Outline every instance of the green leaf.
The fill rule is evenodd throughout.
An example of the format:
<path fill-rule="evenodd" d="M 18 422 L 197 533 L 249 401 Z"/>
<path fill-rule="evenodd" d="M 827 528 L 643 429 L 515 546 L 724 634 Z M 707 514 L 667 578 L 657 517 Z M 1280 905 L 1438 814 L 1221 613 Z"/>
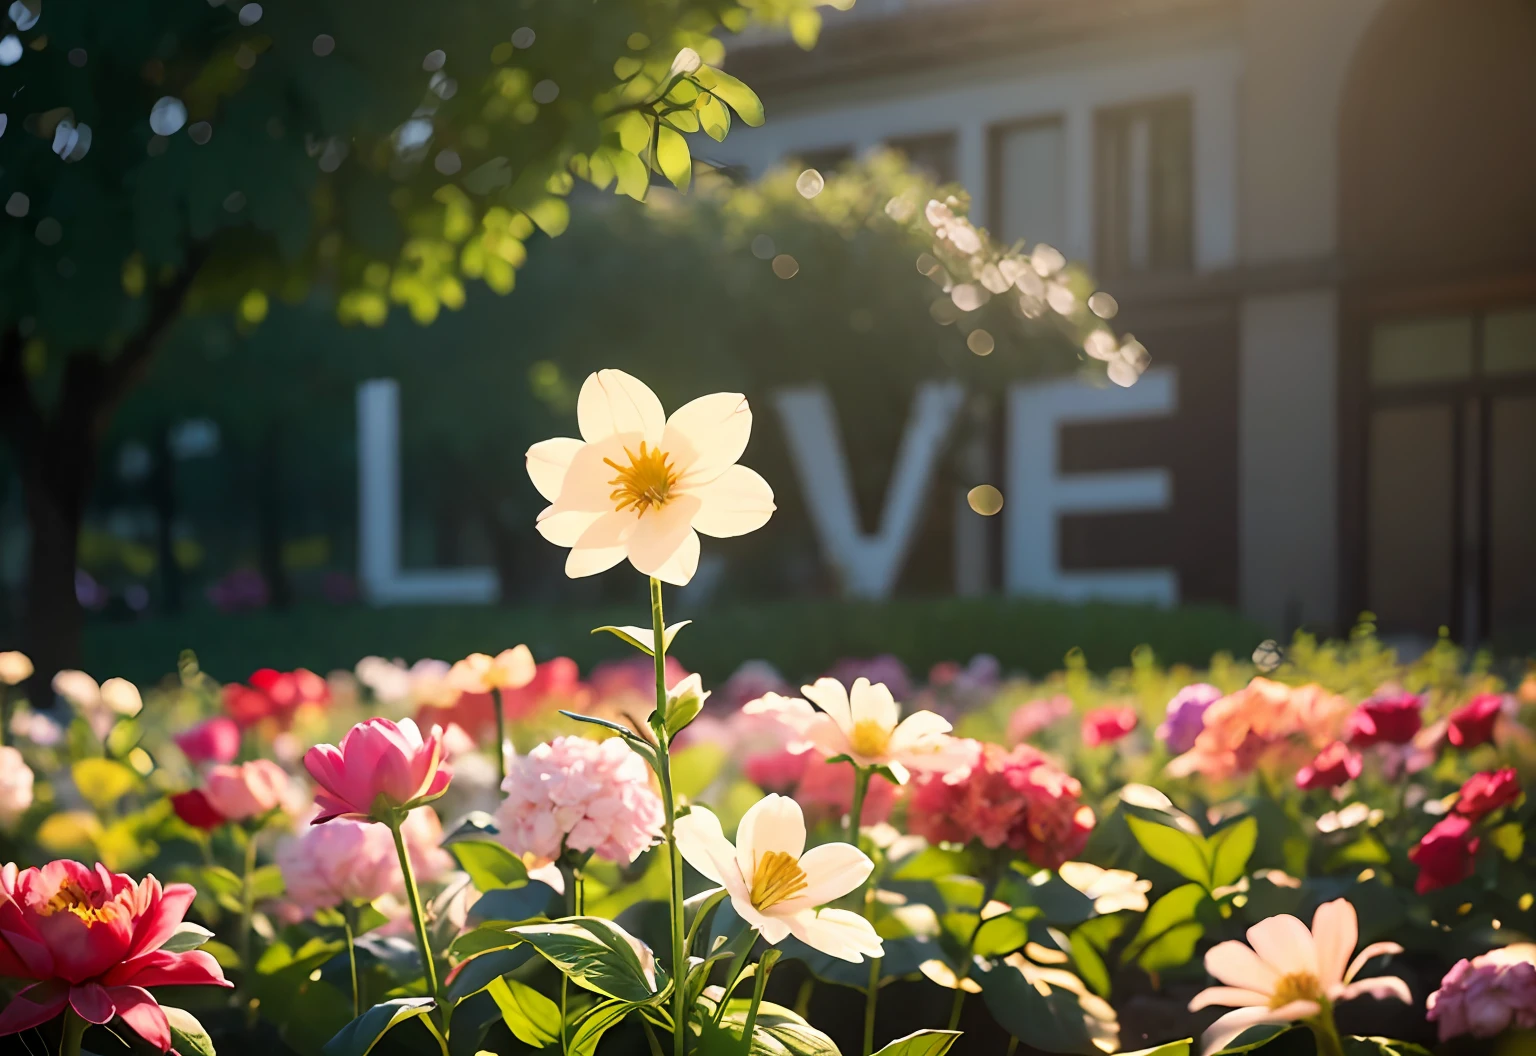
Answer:
<path fill-rule="evenodd" d="M 197 924 L 190 922 L 183 922 L 170 937 L 161 945 L 161 949 L 174 953 L 181 953 L 200 948 L 213 936 L 213 932 Z"/>
<path fill-rule="evenodd" d="M 571 1037 L 569 1052 L 570 1056 L 592 1056 L 606 1031 L 623 1019 L 636 1006 L 622 1001 L 614 1001 L 597 1005 L 581 1020 Z"/>
<path fill-rule="evenodd" d="M 744 1049 L 749 1056 L 841 1056 L 832 1039 L 783 1006 L 764 1001 L 759 1006 L 750 1044 Z M 742 1038 L 750 1005 L 749 998 L 728 1000 L 718 1028 L 707 1017 L 701 1028 L 698 1056 L 743 1056 Z M 700 1009 L 710 1008 L 713 1003 L 700 1002 Z"/>
<path fill-rule="evenodd" d="M 125 764 L 106 758 L 95 757 L 77 760 L 71 767 L 71 775 L 76 786 L 83 797 L 99 810 L 105 810 L 123 796 L 140 785 L 138 774 Z"/>
<path fill-rule="evenodd" d="M 470 811 L 455 829 L 443 838 L 442 845 L 446 847 L 454 843 L 466 841 L 485 841 L 493 839 L 498 831 L 493 816 L 486 811 Z"/>
<path fill-rule="evenodd" d="M 618 637 L 648 656 L 654 656 L 653 644 L 654 640 L 654 631 L 650 627 L 605 625 L 593 629 L 591 633 L 608 632 Z M 670 651 L 674 639 L 679 631 L 684 627 L 692 623 L 689 619 L 665 627 L 663 633 L 663 651 Z"/>
<path fill-rule="evenodd" d="M 730 125 L 730 110 L 711 93 L 703 93 L 696 103 L 696 107 L 701 127 L 705 133 L 718 142 L 722 141 L 728 133 Z"/>
<path fill-rule="evenodd" d="M 468 913 L 469 921 L 477 925 L 483 922 L 496 921 L 518 924 L 545 917 L 556 894 L 550 886 L 538 880 L 530 880 L 520 886 L 499 888 L 486 892 L 471 905 Z"/>
<path fill-rule="evenodd" d="M 973 976 L 981 985 L 984 1002 L 998 1024 L 1011 1035 L 1028 1039 L 1030 1045 L 1048 1052 L 1089 1054 L 1096 1052 L 1079 1003 L 1075 994 L 1047 985 L 1048 994 L 1042 994 L 1019 969 L 1009 964 L 995 963 L 990 969 Z"/>
<path fill-rule="evenodd" d="M 1192 1047 L 1192 1039 L 1182 1039 L 1145 1049 L 1121 1053 L 1117 1056 L 1190 1056 Z"/>
<path fill-rule="evenodd" d="M 1207 844 L 1210 857 L 1211 888 L 1223 887 L 1236 883 L 1244 874 L 1258 838 L 1258 819 L 1250 815 L 1221 829 L 1208 838 Z"/>
<path fill-rule="evenodd" d="M 690 800 L 696 799 L 716 780 L 728 759 L 728 754 L 725 748 L 718 744 L 709 742 L 699 742 L 672 754 L 672 773 L 673 787 L 676 794 Z"/>
<path fill-rule="evenodd" d="M 1107 966 L 1088 935 L 1081 929 L 1068 936 L 1068 951 L 1072 958 L 1078 974 L 1089 988 L 1101 997 L 1109 999 L 1112 983 Z"/>
<path fill-rule="evenodd" d="M 446 996 L 454 1002 L 458 1002 L 489 987 L 494 981 L 523 966 L 533 955 L 533 950 L 524 943 L 515 947 L 495 949 L 476 956 L 461 965 L 446 988 Z"/>
<path fill-rule="evenodd" d="M 694 79 L 710 93 L 731 107 L 746 124 L 754 128 L 764 123 L 764 108 L 756 93 L 743 82 L 724 71 L 705 65 L 695 72 Z"/>
<path fill-rule="evenodd" d="M 660 990 L 653 951 L 614 922 L 594 917 L 572 917 L 547 923 L 509 929 L 528 943 L 576 984 L 600 994 L 633 1004 L 648 1003 Z"/>
<path fill-rule="evenodd" d="M 250 877 L 253 897 L 257 900 L 276 899 L 285 892 L 285 884 L 280 867 L 275 864 L 270 864 L 254 870 Z"/>
<path fill-rule="evenodd" d="M 1422 1046 L 1416 1044 L 1383 1037 L 1347 1036 L 1343 1039 L 1344 1050 L 1347 1056 L 1431 1056 L 1430 1051 Z"/>
<path fill-rule="evenodd" d="M 489 985 L 488 990 L 495 1001 L 508 1028 L 518 1040 L 538 1049 L 561 1040 L 562 1018 L 559 1006 L 539 992 L 515 979 L 497 978 Z"/>
<path fill-rule="evenodd" d="M 657 167 L 674 185 L 680 191 L 686 191 L 691 179 L 692 163 L 687 142 L 683 135 L 674 129 L 664 124 L 658 128 L 656 145 Z"/>
<path fill-rule="evenodd" d="M 649 184 L 649 174 L 646 165 L 636 153 L 621 150 L 613 152 L 610 156 L 616 175 L 615 193 L 627 195 L 637 201 L 644 201 Z"/>
<path fill-rule="evenodd" d="M 1122 964 L 1141 957 L 1166 936 L 1175 936 L 1154 953 L 1155 968 L 1142 959 L 1143 967 L 1152 970 L 1174 966 L 1167 961 L 1188 943 L 1189 951 L 1183 956 L 1186 962 L 1193 949 L 1193 944 L 1204 930 L 1196 919 L 1197 908 L 1209 897 L 1202 885 L 1192 882 L 1169 892 L 1153 903 L 1143 918 L 1141 928 L 1123 954 Z M 1194 928 L 1193 939 L 1189 936 Z"/>
<path fill-rule="evenodd" d="M 485 892 L 520 885 L 528 881 L 527 871 L 522 861 L 501 844 L 485 840 L 465 840 L 451 843 L 449 849 L 478 891 Z"/>
<path fill-rule="evenodd" d="M 216 1056 L 213 1043 L 206 1030 L 192 1013 L 176 1007 L 162 1006 L 170 1028 L 172 1047 L 182 1056 Z"/>
<path fill-rule="evenodd" d="M 1264 1046 L 1292 1029 L 1291 1024 L 1262 1024 L 1247 1029 L 1241 1033 L 1226 1046 L 1209 1056 L 1222 1056 L 1249 1052 Z"/>
<path fill-rule="evenodd" d="M 420 1019 L 438 1042 L 440 1049 L 446 1056 L 447 1048 L 430 1015 L 437 1003 L 431 998 L 399 998 L 375 1005 L 341 1029 L 323 1048 L 324 1056 L 366 1056 L 386 1033 L 400 1024 L 413 1019 Z"/>
<path fill-rule="evenodd" d="M 894 1040 L 879 1050 L 874 1056 L 944 1056 L 963 1032 L 948 1030 L 920 1030 L 904 1037 Z"/>
<path fill-rule="evenodd" d="M 568 203 L 560 197 L 546 197 L 525 208 L 524 212 L 548 236 L 555 237 L 563 233 L 569 224 L 570 212 Z"/>
<path fill-rule="evenodd" d="M 1213 887 L 1205 840 L 1201 837 L 1172 826 L 1159 824 L 1128 814 L 1126 821 L 1137 841 L 1145 852 L 1155 860 L 1173 869 L 1186 879 L 1199 883 L 1208 890 Z"/>
<path fill-rule="evenodd" d="M 986 957 L 998 957 L 1022 948 L 1029 940 L 1028 916 L 1034 915 L 1032 910 L 1026 914 L 1006 913 L 987 918 L 975 931 L 976 937 L 974 951 L 976 955 Z M 970 922 L 970 928 L 975 928 L 976 915 L 963 914 Z M 964 943 L 966 936 L 961 934 L 960 941 Z"/>
<path fill-rule="evenodd" d="M 821 13 L 813 8 L 801 8 L 791 12 L 788 19 L 788 24 L 792 38 L 803 51 L 813 49 L 818 39 L 822 23 Z"/>

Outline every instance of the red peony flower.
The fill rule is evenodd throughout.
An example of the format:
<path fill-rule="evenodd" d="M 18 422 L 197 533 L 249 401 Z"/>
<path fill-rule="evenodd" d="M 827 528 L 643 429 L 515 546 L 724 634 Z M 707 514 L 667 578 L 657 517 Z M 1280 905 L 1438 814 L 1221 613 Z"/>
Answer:
<path fill-rule="evenodd" d="M 196 893 L 190 885 L 178 883 L 163 887 L 153 875 L 139 882 L 98 865 L 93 870 L 75 861 L 62 860 L 20 871 L 14 863 L 0 867 L 0 975 L 32 981 L 0 1011 L 0 1036 L 19 1033 L 44 1024 L 70 1007 L 88 1023 L 104 1024 L 116 1017 L 161 1053 L 171 1050 L 171 1036 L 166 1013 L 146 987 L 185 985 L 230 986 L 212 955 L 200 950 L 173 952 L 161 949 L 177 930 Z"/>
<path fill-rule="evenodd" d="M 1409 858 L 1420 870 L 1415 886 L 1416 893 L 1422 894 L 1458 883 L 1471 875 L 1473 868 L 1472 859 L 1480 844 L 1480 839 L 1469 835 L 1472 823 L 1470 819 L 1460 814 L 1451 814 L 1433 826 L 1409 853 Z"/>
<path fill-rule="evenodd" d="M 975 840 L 992 849 L 1006 846 L 1025 853 L 1033 864 L 1052 869 L 1080 852 L 1095 822 L 1092 810 L 1079 802 L 1080 784 L 1054 767 L 1038 752 L 1026 745 L 1009 750 L 990 744 L 980 746 L 978 763 L 962 776 L 930 774 L 918 778 L 913 784 L 907 817 L 909 830 L 934 842 L 966 843 Z"/>
<path fill-rule="evenodd" d="M 1454 746 L 1465 750 L 1479 746 L 1492 740 L 1494 728 L 1504 705 L 1505 697 L 1500 694 L 1480 694 L 1450 714 L 1447 731 L 1447 739 Z"/>
<path fill-rule="evenodd" d="M 330 699 L 330 689 L 325 680 L 313 672 L 302 668 L 287 673 L 268 668 L 254 672 L 246 685 L 232 683 L 223 687 L 223 702 L 226 713 L 243 728 L 248 728 L 268 719 L 274 719 L 284 729 L 291 725 L 295 713 L 305 704 L 327 704 Z"/>
<path fill-rule="evenodd" d="M 194 827 L 206 830 L 212 830 L 224 824 L 228 819 L 213 806 L 203 791 L 199 789 L 173 794 L 169 797 L 174 811 L 181 820 Z"/>
<path fill-rule="evenodd" d="M 1378 744 L 1407 744 L 1422 727 L 1423 698 L 1414 694 L 1402 693 L 1390 696 L 1373 697 L 1361 703 L 1346 723 L 1345 739 L 1355 747 L 1362 748 Z"/>
<path fill-rule="evenodd" d="M 1322 750 L 1312 761 L 1298 772 L 1295 779 L 1298 787 L 1304 790 L 1336 787 L 1359 777 L 1362 769 L 1362 757 L 1343 741 L 1335 741 Z"/>
<path fill-rule="evenodd" d="M 1456 813 L 1467 817 L 1475 821 L 1500 808 L 1514 803 L 1520 796 L 1522 791 L 1515 771 L 1512 767 L 1499 770 L 1475 774 L 1463 784 L 1455 808 Z"/>
<path fill-rule="evenodd" d="M 1109 706 L 1093 710 L 1086 714 L 1082 723 L 1082 740 L 1086 746 L 1093 747 L 1114 742 L 1128 735 L 1138 725 L 1138 717 L 1135 709 L 1129 706 Z"/>

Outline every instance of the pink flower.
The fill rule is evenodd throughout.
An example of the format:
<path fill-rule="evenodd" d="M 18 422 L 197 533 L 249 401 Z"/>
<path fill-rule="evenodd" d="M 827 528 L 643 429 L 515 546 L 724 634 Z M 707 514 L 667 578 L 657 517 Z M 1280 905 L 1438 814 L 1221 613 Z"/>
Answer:
<path fill-rule="evenodd" d="M 1536 1028 L 1536 965 L 1507 950 L 1495 950 L 1472 959 L 1458 961 L 1445 976 L 1439 989 L 1429 996 L 1427 1019 L 1437 1023 L 1441 1042 L 1466 1034 L 1481 1038 L 1495 1037 L 1512 1026 L 1527 1030 Z"/>
<path fill-rule="evenodd" d="M 275 763 L 265 758 L 239 765 L 222 765 L 211 768 L 205 778 L 204 795 L 209 806 L 228 821 L 240 821 L 267 813 L 281 804 L 288 789 L 288 775 Z"/>
<path fill-rule="evenodd" d="M 1010 718 L 1007 733 L 1007 741 L 1012 744 L 1024 742 L 1061 719 L 1071 714 L 1073 707 L 1071 698 L 1065 694 L 1058 694 L 1047 699 L 1031 701 L 1019 707 Z"/>
<path fill-rule="evenodd" d="M 75 861 L 61 860 L 20 871 L 14 863 L 0 867 L 0 975 L 36 981 L 15 995 L 0 1013 L 0 1035 L 15 1034 L 39 1026 L 70 1007 L 89 1023 L 104 1024 L 116 1017 L 162 1053 L 171 1049 L 171 1035 L 165 1012 L 145 987 L 184 985 L 230 986 L 212 955 L 201 950 L 172 953 L 160 948 L 176 931 L 196 895 L 192 886 L 177 883 L 163 888 L 153 875 L 139 882 L 98 865 L 93 870 Z"/>
<path fill-rule="evenodd" d="M 25 762 L 19 750 L 9 745 L 0 747 L 0 827 L 7 827 L 16 821 L 32 804 L 34 796 L 34 774 Z"/>
<path fill-rule="evenodd" d="M 397 811 L 408 810 L 442 796 L 452 777 L 442 766 L 443 747 L 441 730 L 435 726 L 424 739 L 414 721 L 407 719 L 398 724 L 386 719 L 374 718 L 351 727 L 339 746 L 323 744 L 311 748 L 304 757 L 304 765 L 319 787 L 315 799 L 321 811 L 310 824 L 319 824 L 340 816 L 360 820 L 386 821 Z"/>
<path fill-rule="evenodd" d="M 785 794 L 792 792 L 805 775 L 814 753 L 808 752 L 793 752 L 785 747 L 773 751 L 757 753 L 742 760 L 742 771 L 745 777 L 765 792 L 774 792 Z"/>
<path fill-rule="evenodd" d="M 1359 708 L 1351 715 L 1346 726 L 1345 739 L 1357 747 L 1366 747 L 1382 743 L 1399 745 L 1409 743 L 1422 726 L 1423 698 L 1415 694 L 1399 693 L 1369 698 L 1360 704 Z"/>
<path fill-rule="evenodd" d="M 508 795 L 495 814 L 501 840 L 514 854 L 529 856 L 541 865 L 559 859 L 563 849 L 594 852 L 605 859 L 628 864 L 660 837 L 664 818 L 661 800 L 650 784 L 651 773 L 644 760 L 617 737 L 600 742 L 566 735 L 534 748 L 529 754 L 513 760 L 503 786 Z"/>
<path fill-rule="evenodd" d="M 1335 741 L 1319 753 L 1311 762 L 1298 771 L 1295 779 L 1298 787 L 1304 790 L 1336 787 L 1359 777 L 1362 770 L 1362 757 L 1343 741 Z"/>
<path fill-rule="evenodd" d="M 1449 716 L 1447 739 L 1453 746 L 1466 750 L 1479 746 L 1492 740 L 1495 726 L 1508 698 L 1504 695 L 1489 693 L 1476 696 Z"/>
<path fill-rule="evenodd" d="M 1034 865 L 1052 869 L 1079 854 L 1096 821 L 1092 810 L 1079 802 L 1080 784 L 1048 763 L 1040 753 L 1024 745 L 1008 751 L 991 744 L 981 746 L 976 764 L 959 779 L 927 774 L 915 781 L 906 817 L 911 831 L 933 842 L 967 843 L 973 839 L 994 850 L 1005 845 L 1026 855 Z"/>
<path fill-rule="evenodd" d="M 844 763 L 830 763 L 815 753 L 809 752 L 802 755 L 802 773 L 793 795 L 811 821 L 839 821 L 851 811 L 855 777 L 854 768 Z M 869 784 L 861 811 L 861 824 L 865 826 L 881 823 L 889 817 L 898 796 L 898 788 L 885 780 L 872 780 Z"/>
<path fill-rule="evenodd" d="M 241 739 L 240 728 L 236 722 L 227 717 L 217 716 L 206 720 L 189 730 L 174 736 L 174 741 L 192 763 L 231 763 L 239 753 Z"/>
<path fill-rule="evenodd" d="M 1135 708 L 1128 706 L 1107 706 L 1088 712 L 1082 723 L 1082 739 L 1085 745 L 1090 748 L 1112 743 L 1126 736 L 1135 729 L 1139 720 Z"/>
<path fill-rule="evenodd" d="M 1191 749 L 1172 760 L 1166 768 L 1171 776 L 1182 777 L 1197 773 L 1210 779 L 1219 780 L 1246 775 L 1263 764 L 1278 765 L 1293 773 L 1315 756 L 1318 751 L 1340 737 L 1345 718 L 1352 708 L 1348 700 L 1315 684 L 1298 687 L 1263 678 L 1254 678 L 1249 685 L 1210 704 L 1204 711 L 1200 729 Z"/>
<path fill-rule="evenodd" d="M 386 827 L 339 817 L 330 824 L 307 827 L 299 836 L 280 844 L 275 857 L 284 879 L 287 897 L 309 914 L 346 903 L 370 903 L 384 895 L 403 892 L 403 882 L 392 836 Z"/>
<path fill-rule="evenodd" d="M 1423 894 L 1459 883 L 1471 875 L 1473 870 L 1473 858 L 1480 844 L 1480 839 L 1470 835 L 1472 821 L 1462 814 L 1453 814 L 1444 818 L 1433 827 L 1408 854 L 1409 859 L 1420 869 L 1415 887 L 1416 893 Z"/>
<path fill-rule="evenodd" d="M 1156 736 L 1164 742 L 1169 752 L 1176 755 L 1184 753 L 1193 747 L 1204 725 L 1204 715 L 1210 706 L 1224 695 L 1218 687 L 1205 683 L 1194 683 L 1184 687 L 1167 703 L 1165 721 L 1157 729 Z"/>
<path fill-rule="evenodd" d="M 1462 785 L 1455 808 L 1458 814 L 1465 815 L 1475 821 L 1500 808 L 1511 804 L 1518 800 L 1522 791 L 1514 768 L 1505 768 L 1495 771 L 1475 774 Z"/>
<path fill-rule="evenodd" d="M 453 855 L 442 846 L 443 832 L 440 818 L 431 806 L 420 806 L 409 812 L 401 825 L 402 836 L 411 859 L 413 871 L 418 881 L 425 884 L 435 883 L 458 867 Z"/>

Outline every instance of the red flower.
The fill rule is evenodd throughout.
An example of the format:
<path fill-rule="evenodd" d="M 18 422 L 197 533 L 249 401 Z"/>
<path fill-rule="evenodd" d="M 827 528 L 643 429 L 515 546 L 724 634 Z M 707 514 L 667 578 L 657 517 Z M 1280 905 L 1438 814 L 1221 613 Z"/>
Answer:
<path fill-rule="evenodd" d="M 330 690 L 325 680 L 313 672 L 302 668 L 287 673 L 268 668 L 256 671 L 249 679 L 249 685 L 234 683 L 223 686 L 223 702 L 226 713 L 244 729 L 268 719 L 275 719 L 282 728 L 291 725 L 295 712 L 305 704 L 324 704 L 330 701 Z"/>
<path fill-rule="evenodd" d="M 1456 813 L 1466 816 L 1475 821 L 1500 808 L 1515 802 L 1520 796 L 1522 791 L 1514 768 L 1505 768 L 1500 770 L 1475 774 L 1463 784 L 1455 808 Z"/>
<path fill-rule="evenodd" d="M 908 813 L 909 830 L 934 842 L 964 843 L 975 840 L 992 849 L 1007 846 L 1026 855 L 1033 864 L 1052 869 L 1080 852 L 1095 822 L 1092 810 L 1079 802 L 1080 784 L 1048 763 L 1040 753 L 1025 745 L 1008 751 L 990 744 L 981 746 L 979 762 L 957 780 L 953 774 L 926 774 L 913 783 Z"/>
<path fill-rule="evenodd" d="M 1129 734 L 1137 726 L 1138 717 L 1134 708 L 1127 706 L 1120 707 L 1110 706 L 1090 711 L 1084 718 L 1082 724 L 1082 740 L 1086 746 L 1093 747 L 1114 742 Z"/>
<path fill-rule="evenodd" d="M 1488 693 L 1479 695 L 1450 714 L 1446 738 L 1453 746 L 1464 749 L 1470 749 L 1488 742 L 1492 739 L 1494 728 L 1505 701 L 1504 695 Z"/>
<path fill-rule="evenodd" d="M 1297 786 L 1304 790 L 1336 787 L 1359 777 L 1362 769 L 1362 757 L 1343 741 L 1334 741 L 1320 752 L 1312 761 L 1298 772 L 1295 779 Z"/>
<path fill-rule="evenodd" d="M 1459 814 L 1451 814 L 1433 826 L 1409 853 L 1409 858 L 1420 870 L 1415 886 L 1416 893 L 1422 894 L 1458 883 L 1471 875 L 1473 868 L 1472 858 L 1480 844 L 1479 838 L 1468 835 L 1472 824 L 1471 819 Z"/>
<path fill-rule="evenodd" d="M 1362 748 L 1382 743 L 1395 744 L 1407 744 L 1421 728 L 1423 700 L 1419 695 L 1403 693 L 1393 696 L 1374 697 L 1362 702 L 1346 723 L 1345 737 L 1352 745 Z"/>
<path fill-rule="evenodd" d="M 177 930 L 196 895 L 192 886 L 179 883 L 163 887 L 153 875 L 139 882 L 98 865 L 93 870 L 75 861 L 63 860 L 20 871 L 14 863 L 0 867 L 0 975 L 34 981 L 12 997 L 0 1015 L 0 1035 L 18 1034 L 48 1022 L 69 1007 L 89 1023 L 105 1024 L 116 1017 L 161 1053 L 170 1051 L 172 1038 L 165 1012 L 146 988 L 182 985 L 230 985 L 212 955 L 200 950 L 173 952 L 161 949 Z"/>
<path fill-rule="evenodd" d="M 172 738 L 192 763 L 231 763 L 239 753 L 241 738 L 239 726 L 234 720 L 223 716 L 215 716 Z"/>
<path fill-rule="evenodd" d="M 203 791 L 197 789 L 174 794 L 169 797 L 174 811 L 181 820 L 194 827 L 206 830 L 212 830 L 224 824 L 228 819 L 212 805 Z"/>

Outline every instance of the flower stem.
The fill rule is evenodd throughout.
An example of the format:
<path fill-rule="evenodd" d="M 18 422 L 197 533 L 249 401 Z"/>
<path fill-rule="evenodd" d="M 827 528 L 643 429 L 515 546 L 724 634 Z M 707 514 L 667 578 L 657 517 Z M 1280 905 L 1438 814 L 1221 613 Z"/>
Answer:
<path fill-rule="evenodd" d="M 980 931 L 985 922 L 982 916 L 1000 881 L 1000 865 L 993 860 L 988 867 L 984 881 L 984 887 L 978 911 L 978 920 L 966 943 L 963 962 L 958 977 L 949 1020 L 946 1029 L 955 1030 L 959 1023 L 967 991 L 961 985 L 968 979 L 974 963 L 973 950 Z"/>
<path fill-rule="evenodd" d="M 1319 1014 L 1308 1021 L 1315 1038 L 1318 1056 L 1343 1056 L 1344 1052 L 1342 1041 L 1334 1020 L 1331 1004 L 1325 1002 Z"/>
<path fill-rule="evenodd" d="M 447 1012 L 444 1008 L 426 925 L 425 915 L 410 859 L 401 828 L 403 817 L 399 811 L 390 815 L 389 826 L 393 835 L 402 872 L 406 894 L 412 913 L 429 993 L 437 1003 L 446 1028 Z"/>
<path fill-rule="evenodd" d="M 882 959 L 877 957 L 870 959 L 870 967 L 863 1028 L 862 1050 L 863 1056 L 871 1056 L 874 1050 L 874 1034 L 878 996 L 879 983 Z"/>
<path fill-rule="evenodd" d="M 759 959 L 753 994 L 743 1028 L 742 1041 L 747 1050 L 751 1052 L 751 1039 L 769 976 L 774 965 L 780 956 L 779 951 L 769 948 Z"/>
<path fill-rule="evenodd" d="M 873 773 L 871 769 L 852 764 L 855 770 L 855 780 L 850 812 L 848 820 L 848 842 L 858 848 L 860 840 L 863 807 Z"/>
<path fill-rule="evenodd" d="M 341 907 L 349 962 L 354 1020 L 361 1015 L 361 1004 L 357 970 L 355 947 L 357 916 L 357 905 L 350 900 L 343 903 Z"/>
<path fill-rule="evenodd" d="M 87 1027 L 87 1022 L 70 1007 L 65 1006 L 63 1028 L 58 1051 L 60 1056 L 80 1056 L 83 1037 Z"/>
<path fill-rule="evenodd" d="M 682 863 L 675 837 L 676 805 L 671 776 L 669 739 L 663 733 L 657 756 L 664 812 L 664 837 L 669 861 L 670 881 L 674 1048 L 674 1056 L 683 1056 L 687 1029 L 686 987 L 687 953 L 684 930 L 684 909 Z M 656 707 L 664 716 L 667 705 L 667 692 L 665 666 L 665 630 L 661 581 L 655 577 L 650 577 L 650 592 L 657 699 Z"/>
<path fill-rule="evenodd" d="M 253 874 L 256 866 L 257 844 L 257 833 L 246 833 L 241 890 L 241 911 L 238 936 L 238 952 L 242 973 L 242 984 L 254 977 L 254 966 L 251 962 L 252 952 L 252 924 L 254 913 L 254 893 Z"/>
<path fill-rule="evenodd" d="M 854 767 L 855 781 L 848 822 L 848 842 L 857 848 L 861 845 L 863 805 L 874 773 L 873 769 L 850 763 Z M 863 1031 L 862 1056 L 870 1056 L 873 1051 L 873 1041 L 882 958 L 870 958 Z M 853 894 L 859 901 L 859 911 L 867 918 L 869 914 L 869 899 L 863 885 Z"/>
<path fill-rule="evenodd" d="M 497 787 L 500 791 L 506 779 L 506 727 L 505 707 L 503 697 L 503 689 L 498 686 L 493 690 L 493 705 L 495 713 L 496 748 L 496 758 L 498 781 Z"/>
<path fill-rule="evenodd" d="M 1012 1036 L 1011 1034 L 1006 1052 L 1006 1056 L 1014 1056 L 1019 1044 L 1019 1040 L 1017 1036 Z"/>

